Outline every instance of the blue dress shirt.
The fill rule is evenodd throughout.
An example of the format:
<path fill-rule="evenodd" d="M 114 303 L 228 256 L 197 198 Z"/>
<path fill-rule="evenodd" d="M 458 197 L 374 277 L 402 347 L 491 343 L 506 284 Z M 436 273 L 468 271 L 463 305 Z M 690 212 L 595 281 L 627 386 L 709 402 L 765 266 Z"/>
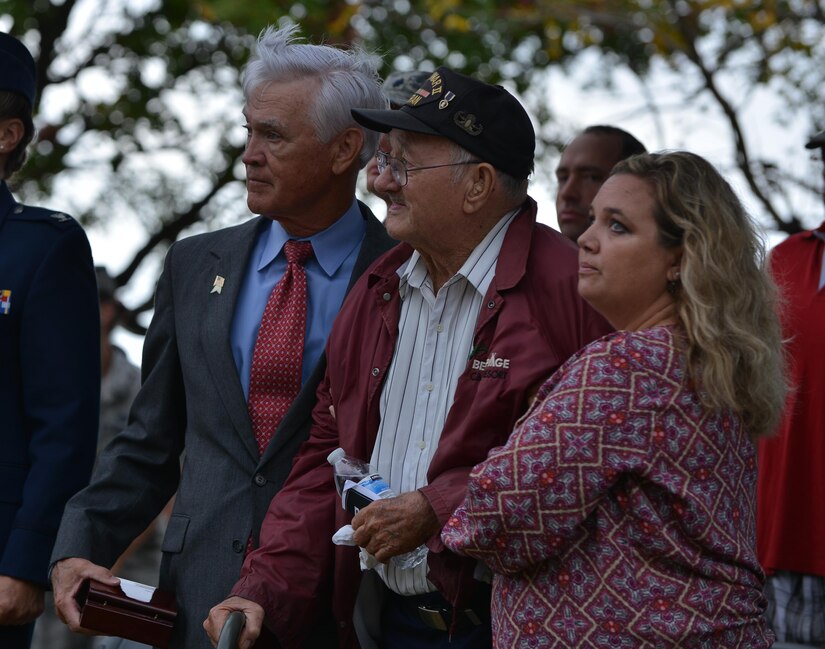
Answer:
<path fill-rule="evenodd" d="M 308 291 L 308 303 L 302 371 L 302 385 L 308 378 L 323 351 L 332 324 L 341 306 L 366 230 L 366 223 L 355 199 L 349 209 L 330 227 L 310 237 L 299 239 L 312 242 L 314 256 L 305 263 Z M 285 242 L 291 237 L 278 222 L 274 221 L 261 229 L 247 265 L 235 310 L 230 335 L 231 348 L 245 396 L 248 400 L 250 371 L 254 348 L 261 319 L 270 294 L 285 272 L 286 260 L 283 250 Z"/>

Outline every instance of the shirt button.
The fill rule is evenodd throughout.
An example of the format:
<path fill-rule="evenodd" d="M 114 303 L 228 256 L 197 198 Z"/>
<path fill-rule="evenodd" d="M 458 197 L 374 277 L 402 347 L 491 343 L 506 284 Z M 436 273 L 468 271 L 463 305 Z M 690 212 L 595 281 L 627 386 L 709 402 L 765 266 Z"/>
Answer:
<path fill-rule="evenodd" d="M 420 441 L 418 445 L 419 447 L 419 449 L 424 450 L 425 448 L 425 443 L 422 439 L 422 441 Z"/>
<path fill-rule="evenodd" d="M 389 293 L 384 293 L 382 297 L 384 301 L 389 302 L 391 299 L 391 294 Z"/>
<path fill-rule="evenodd" d="M 379 368 L 375 367 L 374 367 L 371 372 L 374 377 L 376 377 L 378 376 L 380 372 Z"/>
<path fill-rule="evenodd" d="M 440 333 L 443 332 L 443 326 L 440 322 L 436 327 L 436 331 Z"/>
<path fill-rule="evenodd" d="M 493 301 L 489 301 L 487 306 L 489 310 L 495 308 L 495 302 Z"/>
<path fill-rule="evenodd" d="M 237 553 L 241 553 L 244 549 L 244 545 L 240 540 L 236 539 L 232 541 L 232 549 Z"/>
<path fill-rule="evenodd" d="M 267 483 L 267 479 L 261 474 L 256 474 L 254 477 L 254 481 L 257 486 L 262 487 Z"/>
<path fill-rule="evenodd" d="M 428 383 L 426 384 L 425 385 L 425 389 L 428 391 L 432 391 L 434 387 L 432 383 Z"/>

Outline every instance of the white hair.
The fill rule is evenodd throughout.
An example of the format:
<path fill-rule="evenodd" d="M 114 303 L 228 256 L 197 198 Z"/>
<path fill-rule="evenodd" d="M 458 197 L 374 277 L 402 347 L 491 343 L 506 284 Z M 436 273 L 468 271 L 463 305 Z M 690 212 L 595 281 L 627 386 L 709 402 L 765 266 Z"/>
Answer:
<path fill-rule="evenodd" d="M 523 202 L 527 195 L 528 179 L 518 179 L 495 167 L 496 174 L 498 179 L 501 184 L 502 190 L 509 200 L 516 202 Z M 451 142 L 453 148 L 451 158 L 453 163 L 457 165 L 452 177 L 453 182 L 456 183 L 462 178 L 467 171 L 467 167 L 463 164 L 473 162 L 481 162 L 481 160 L 474 154 L 465 149 L 456 143 Z"/>
<path fill-rule="evenodd" d="M 359 158 L 360 166 L 364 167 L 375 153 L 379 136 L 377 132 L 362 128 L 353 118 L 350 111 L 354 108 L 385 109 L 388 102 L 382 93 L 377 65 L 378 59 L 357 46 L 347 49 L 298 42 L 299 25 L 291 24 L 280 28 L 268 27 L 260 34 L 255 52 L 246 67 L 243 79 L 244 98 L 248 102 L 253 92 L 270 82 L 309 78 L 318 78 L 319 90 L 311 106 L 309 115 L 319 140 L 325 144 L 347 128 L 355 127 L 364 131 L 364 142 Z"/>

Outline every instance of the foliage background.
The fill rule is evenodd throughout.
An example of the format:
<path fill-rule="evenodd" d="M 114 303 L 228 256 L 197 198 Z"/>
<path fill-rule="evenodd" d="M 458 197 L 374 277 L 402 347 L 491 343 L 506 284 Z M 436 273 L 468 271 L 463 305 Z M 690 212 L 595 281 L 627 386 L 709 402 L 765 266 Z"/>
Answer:
<path fill-rule="evenodd" d="M 711 138 L 711 161 L 729 175 L 747 204 L 775 239 L 820 222 L 822 172 L 802 155 L 805 137 L 825 125 L 825 0 L 517 0 L 497 3 L 484 0 L 367 0 L 240 3 L 235 0 L 0 0 L 0 28 L 21 38 L 36 56 L 39 76 L 38 137 L 28 165 L 15 178 L 14 190 L 24 202 L 54 205 L 79 217 L 100 244 L 131 309 L 130 328 L 139 333 L 146 324 L 154 281 L 167 246 L 180 236 L 240 221 L 247 217 L 239 156 L 242 146 L 240 72 L 263 26 L 289 20 L 298 22 L 311 41 L 361 45 L 383 56 L 383 75 L 394 69 L 430 69 L 444 65 L 517 90 L 534 118 L 540 138 L 535 186 L 550 198 L 555 190 L 552 174 L 562 144 L 592 120 L 609 120 L 637 134 L 651 148 L 693 148 Z M 128 245 L 109 243 L 110 235 L 128 221 Z"/>

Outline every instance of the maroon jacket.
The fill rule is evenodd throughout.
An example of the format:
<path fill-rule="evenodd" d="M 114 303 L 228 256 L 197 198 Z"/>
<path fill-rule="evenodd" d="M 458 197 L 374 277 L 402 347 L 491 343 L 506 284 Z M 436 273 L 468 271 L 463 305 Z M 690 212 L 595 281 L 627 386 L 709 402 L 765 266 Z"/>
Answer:
<path fill-rule="evenodd" d="M 266 610 L 267 622 L 285 647 L 299 646 L 333 589 L 333 609 L 344 648 L 358 646 L 351 622 L 360 576 L 357 548 L 333 546 L 330 537 L 352 518 L 341 508 L 326 455 L 340 445 L 351 456 L 370 459 L 379 426 L 379 397 L 396 345 L 400 307 L 398 270 L 412 255 L 412 247 L 402 243 L 378 259 L 352 289 L 334 325 L 327 344 L 328 367 L 325 379 L 320 385 L 311 436 L 300 451 L 286 484 L 273 500 L 261 529 L 261 548 L 249 556 L 232 594 L 258 602 Z M 443 525 L 463 499 L 471 468 L 485 459 L 491 448 L 503 445 L 540 384 L 575 351 L 611 330 L 608 324 L 582 301 L 577 292 L 577 252 L 575 246 L 555 230 L 535 222 L 536 203 L 530 198 L 508 229 L 475 329 L 473 345 L 428 472 L 428 485 L 421 488 Z M 473 562 L 446 551 L 437 533 L 429 542 L 429 578 L 452 603 L 465 599 L 472 584 Z"/>

